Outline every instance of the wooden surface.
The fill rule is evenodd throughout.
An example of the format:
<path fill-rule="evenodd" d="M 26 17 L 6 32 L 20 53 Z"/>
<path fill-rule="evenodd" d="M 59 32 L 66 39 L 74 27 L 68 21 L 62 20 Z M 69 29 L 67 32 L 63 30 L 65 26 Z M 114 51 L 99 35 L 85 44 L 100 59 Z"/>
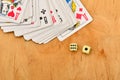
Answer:
<path fill-rule="evenodd" d="M 27 42 L 21 37 L 22 38 L 15 38 L 12 33 L 6 34 L 1 31 L 0 32 L 0 80 L 120 80 L 120 0 L 82 0 L 83 3 L 86 7 L 92 16 L 93 16 L 94 20 L 91 24 L 88 25 L 66 40 L 62 42 L 61 42 L 56 39 L 49 43 L 45 45 L 40 45 L 36 44 L 31 41 Z M 81 47 L 86 44 L 92 46 L 92 51 L 90 55 L 85 55 L 81 53 Z M 79 48 L 78 52 L 74 53 L 70 52 L 68 48 L 70 42 L 74 42 L 78 43 L 79 47 Z"/>

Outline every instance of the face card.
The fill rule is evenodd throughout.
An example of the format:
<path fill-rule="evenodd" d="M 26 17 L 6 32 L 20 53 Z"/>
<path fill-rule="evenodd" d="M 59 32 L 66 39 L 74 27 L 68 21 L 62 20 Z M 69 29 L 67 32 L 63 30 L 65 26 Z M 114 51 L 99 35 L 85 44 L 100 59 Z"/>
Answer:
<path fill-rule="evenodd" d="M 11 22 L 20 23 L 21 19 L 21 18 L 23 15 L 23 13 L 24 11 L 28 0 L 0 0 L 0 18 L 3 19 L 1 18 L 8 20 L 6 21 Z"/>
<path fill-rule="evenodd" d="M 24 16 L 22 20 L 21 23 L 18 24 L 15 24 L 15 23 L 8 23 L 7 24 L 5 23 L 5 25 L 4 24 L 1 24 L 3 26 L 0 28 L 3 29 L 4 32 L 11 32 L 17 29 L 18 30 L 24 29 L 29 27 L 22 27 L 23 25 L 25 26 L 26 25 L 27 26 L 27 25 L 30 25 L 36 22 L 36 16 L 35 16 L 36 15 L 36 10 L 35 9 L 36 8 L 35 5 L 36 5 L 36 3 L 35 0 L 31 0 L 28 3 L 27 7 L 26 7 L 26 13 L 24 14 Z M 31 9 L 30 8 L 31 8 Z M 30 10 L 29 9 L 30 9 Z M 4 25 L 4 26 L 3 25 Z"/>
<path fill-rule="evenodd" d="M 88 12 L 85 8 L 80 1 L 81 0 L 66 0 L 66 1 L 71 8 L 71 9 L 76 17 L 76 18 L 78 22 L 76 25 L 71 28 L 70 28 L 63 33 L 59 36 L 58 37 L 59 40 L 62 41 L 64 40 L 76 32 L 89 23 L 93 20 L 92 18 Z"/>
<path fill-rule="evenodd" d="M 15 23 L 10 23 L 12 22 L 6 23 L 7 22 L 3 23 L 0 23 L 0 26 L 5 27 L 10 26 L 8 27 L 13 27 L 17 25 L 21 25 L 25 24 L 28 25 L 26 24 L 31 24 L 33 20 L 34 17 L 33 12 L 33 0 L 29 0 L 29 1 L 25 9 L 24 15 L 23 16 L 19 24 Z M 3 27 L 2 29 L 4 29 Z"/>

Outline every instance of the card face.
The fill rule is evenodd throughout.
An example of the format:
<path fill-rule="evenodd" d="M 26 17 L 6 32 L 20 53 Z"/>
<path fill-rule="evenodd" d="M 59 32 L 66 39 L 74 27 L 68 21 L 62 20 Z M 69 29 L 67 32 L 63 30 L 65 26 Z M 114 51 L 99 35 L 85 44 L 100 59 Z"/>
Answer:
<path fill-rule="evenodd" d="M 33 0 L 36 2 L 35 9 L 36 13 L 35 18 L 36 19 L 34 23 L 30 25 L 29 25 L 16 26 L 15 30 L 14 28 L 14 32 L 15 36 L 22 36 L 22 35 L 38 30 L 36 29 L 41 29 L 40 25 L 41 25 L 39 18 L 40 14 L 39 16 L 39 0 Z M 17 28 L 18 26 L 19 28 L 20 29 Z"/>
<path fill-rule="evenodd" d="M 34 1 L 35 0 L 29 0 L 25 9 L 24 13 L 22 14 L 24 14 L 22 18 L 20 23 L 21 25 L 26 24 L 32 24 L 33 20 L 34 22 L 35 17 L 35 13 L 34 9 L 36 8 L 34 8 L 36 4 Z"/>
<path fill-rule="evenodd" d="M 89 13 L 88 12 L 82 4 L 80 0 L 66 0 L 66 1 L 70 7 L 74 14 L 78 22 L 76 25 L 71 28 L 70 28 L 63 33 L 59 36 L 58 37 L 59 40 L 62 41 L 64 40 L 79 30 L 89 23 L 93 20 Z"/>
<path fill-rule="evenodd" d="M 52 30 L 46 31 L 48 32 L 37 36 L 31 39 L 35 42 L 40 44 L 45 42 L 44 41 L 46 42 L 47 40 L 47 42 L 52 40 L 53 39 L 59 35 L 57 34 L 60 34 L 63 30 L 67 28 L 68 30 L 67 26 L 70 26 L 71 23 L 72 25 L 71 21 L 71 17 L 68 13 L 70 12 L 66 12 L 65 9 L 66 9 L 64 5 L 64 4 L 61 3 L 62 0 L 61 1 L 60 0 L 58 4 L 56 0 L 50 0 L 53 1 L 53 2 L 55 6 L 56 9 L 57 7 L 58 11 L 57 11 L 60 16 L 61 16 L 60 21 L 61 19 L 61 24 L 57 25 L 56 24 Z"/>
<path fill-rule="evenodd" d="M 61 0 L 61 4 L 62 3 L 66 10 L 69 14 L 71 18 L 72 23 L 75 24 L 77 23 L 77 21 L 74 14 L 73 13 L 69 6 L 68 4 L 67 6 L 66 0 Z M 71 27 L 70 25 L 69 27 Z"/>
<path fill-rule="evenodd" d="M 45 0 L 44 1 L 38 0 L 38 2 L 39 6 L 38 4 L 39 9 L 37 9 L 38 13 L 37 18 L 37 22 L 41 24 L 40 25 L 36 24 L 38 25 L 32 25 L 34 26 L 29 25 L 28 27 L 32 27 L 27 29 L 21 30 L 16 30 L 14 31 L 16 36 L 21 36 L 28 33 L 33 32 L 37 30 L 44 29 L 42 28 L 48 27 L 52 25 L 53 25 L 52 19 L 51 16 L 49 7 L 47 3 L 49 3 Z M 41 19 L 42 17 L 42 21 Z M 35 29 L 35 27 L 36 27 L 36 28 Z"/>
<path fill-rule="evenodd" d="M 35 8 L 36 3 L 35 0 L 29 0 L 29 2 L 27 4 L 23 17 L 20 23 L 19 24 L 11 23 L 0 23 L 0 26 L 2 26 L 1 29 L 3 29 L 4 32 L 12 32 L 16 29 L 20 30 L 23 29 L 27 29 L 19 26 L 26 25 L 26 26 L 34 23 L 35 23 L 36 19 L 35 17 L 36 13 L 36 9 L 35 11 L 36 7 Z M 30 9 L 30 10 L 29 11 L 29 9 Z"/>
<path fill-rule="evenodd" d="M 21 35 L 26 33 L 30 31 L 32 31 L 32 29 L 35 30 L 37 30 L 33 28 L 38 28 L 40 26 L 40 22 L 39 17 L 40 16 L 38 10 L 39 12 L 39 8 L 38 3 L 39 5 L 38 0 L 32 0 L 33 2 L 33 12 L 32 12 L 34 16 L 33 17 L 32 23 L 28 25 L 17 25 L 10 27 L 8 26 L 4 27 L 4 31 L 7 32 L 15 31 L 15 33 L 17 33 Z"/>
<path fill-rule="evenodd" d="M 25 9 L 25 12 L 22 14 L 24 14 L 19 24 L 15 23 L 10 23 L 12 22 L 6 23 L 8 22 L 0 23 L 0 26 L 5 27 L 10 26 L 8 27 L 12 27 L 16 25 L 30 24 L 32 23 L 34 17 L 33 12 L 33 6 L 34 8 L 33 4 L 33 0 L 29 0 L 29 3 L 28 1 L 27 5 Z"/>
<path fill-rule="evenodd" d="M 54 25 L 60 24 L 60 20 L 58 14 L 57 13 L 57 9 L 56 11 L 55 6 L 52 2 L 52 0 L 48 0 L 48 2 L 50 6 L 50 12 L 53 24 Z"/>
<path fill-rule="evenodd" d="M 9 21 L 13 22 L 20 23 L 21 18 L 23 15 L 24 10 L 26 6 L 27 0 L 1 0 L 0 3 L 0 18 L 3 18 L 4 20 L 4 18 L 8 20 Z"/>
<path fill-rule="evenodd" d="M 44 1 L 38 0 L 37 5 L 38 3 L 38 7 L 36 6 L 35 10 L 36 8 L 36 12 L 37 10 L 35 17 L 36 15 L 36 22 L 34 24 L 28 25 L 21 25 L 23 26 L 19 25 L 21 26 L 16 26 L 16 30 L 15 28 L 14 31 L 16 36 L 21 36 L 27 33 L 33 32 L 37 30 L 38 28 L 38 30 L 49 26 L 53 24 L 51 16 L 49 7 L 46 2 L 47 1 Z M 22 27 L 21 30 L 17 29 L 17 27 Z M 43 16 L 42 19 L 44 20 L 40 20 L 41 18 L 41 14 Z M 26 27 L 28 27 L 28 29 L 23 29 Z M 47 18 L 47 22 L 46 20 Z M 43 5 L 40 5 L 41 4 Z M 46 18 L 43 18 L 44 17 Z"/>
<path fill-rule="evenodd" d="M 50 6 L 47 0 L 39 0 L 39 4 L 40 12 L 40 17 L 41 27 L 44 27 L 49 26 L 53 24 L 50 11 Z"/>
<path fill-rule="evenodd" d="M 14 32 L 15 36 L 18 37 L 23 36 L 26 41 L 31 40 L 36 43 L 41 44 L 45 44 L 57 37 L 60 41 L 62 41 L 70 36 L 92 21 L 92 18 L 80 1 L 81 0 L 58 0 L 60 1 L 54 0 L 0 0 L 0 25 L 4 32 Z"/>
<path fill-rule="evenodd" d="M 41 34 L 46 31 L 46 32 L 52 29 L 53 27 L 54 29 L 54 25 L 56 25 L 60 24 L 60 20 L 54 5 L 52 2 L 52 0 L 48 0 L 50 6 L 50 10 L 51 16 L 53 23 L 52 27 L 44 28 L 46 29 L 42 30 L 44 29 L 40 30 L 26 34 L 24 35 L 24 39 L 27 40 L 29 40 L 36 36 L 39 36 L 37 35 Z"/>
<path fill-rule="evenodd" d="M 24 37 L 27 40 L 33 39 L 36 40 L 36 43 L 38 40 L 36 40 L 38 38 L 44 39 L 43 36 L 45 37 L 44 35 L 46 34 L 48 35 L 47 33 L 49 33 L 50 34 L 51 32 L 53 32 L 52 30 L 53 30 L 54 28 L 57 27 L 57 26 L 54 25 L 59 25 L 63 20 L 62 20 L 62 15 L 61 15 L 61 12 L 59 11 L 60 9 L 57 8 L 56 5 L 55 5 L 52 3 L 52 0 L 48 0 L 50 6 L 50 12 L 52 16 L 51 17 L 52 18 L 53 24 L 52 26 L 44 29 L 44 33 L 43 30 L 39 30 L 28 34 L 25 34 Z M 47 36 L 46 36 L 47 37 Z"/>

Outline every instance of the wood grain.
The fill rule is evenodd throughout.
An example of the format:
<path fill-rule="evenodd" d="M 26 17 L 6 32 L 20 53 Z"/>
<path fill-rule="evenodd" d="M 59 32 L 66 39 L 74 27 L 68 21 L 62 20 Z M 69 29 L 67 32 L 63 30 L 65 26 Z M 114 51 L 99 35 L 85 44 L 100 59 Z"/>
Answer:
<path fill-rule="evenodd" d="M 47 44 L 43 45 L 39 45 L 32 42 L 32 41 L 27 42 L 22 38 L 23 37 L 19 38 L 14 37 L 13 33 L 6 34 L 1 31 L 0 32 L 0 80 L 119 80 L 120 78 L 120 0 L 82 0 L 83 3 L 94 19 L 94 21 L 67 39 L 65 41 L 61 42 L 56 39 Z M 74 42 L 78 43 L 79 47 L 79 48 L 78 52 L 74 53 L 70 52 L 68 48 L 70 42 Z M 90 45 L 92 47 L 92 51 L 90 55 L 86 55 L 82 54 L 81 49 L 84 44 Z"/>

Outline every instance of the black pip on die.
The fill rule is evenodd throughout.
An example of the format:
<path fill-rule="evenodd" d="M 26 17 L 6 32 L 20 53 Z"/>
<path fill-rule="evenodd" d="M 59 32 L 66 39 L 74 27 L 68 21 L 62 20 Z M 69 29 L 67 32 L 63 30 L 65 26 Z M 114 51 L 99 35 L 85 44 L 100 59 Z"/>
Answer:
<path fill-rule="evenodd" d="M 77 51 L 78 50 L 78 46 L 77 43 L 71 43 L 69 46 L 69 50 L 72 51 Z"/>

